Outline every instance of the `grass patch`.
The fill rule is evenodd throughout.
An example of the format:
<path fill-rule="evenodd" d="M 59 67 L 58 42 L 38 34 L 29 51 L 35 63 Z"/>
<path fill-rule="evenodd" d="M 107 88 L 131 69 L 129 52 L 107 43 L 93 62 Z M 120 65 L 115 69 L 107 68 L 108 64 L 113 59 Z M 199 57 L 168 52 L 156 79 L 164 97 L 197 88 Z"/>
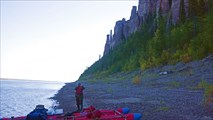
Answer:
<path fill-rule="evenodd" d="M 150 73 L 143 73 L 142 76 L 143 79 L 146 79 L 153 78 L 151 79 L 156 78 L 159 76 L 158 74 Z"/>
<path fill-rule="evenodd" d="M 173 81 L 168 83 L 169 88 L 179 88 L 181 85 L 181 83 L 176 81 Z"/>
<path fill-rule="evenodd" d="M 210 106 L 213 101 L 213 84 L 208 83 L 204 80 L 202 80 L 197 86 L 198 89 L 203 89 L 204 91 L 204 103 L 206 107 Z"/>
<path fill-rule="evenodd" d="M 197 89 L 205 89 L 208 85 L 208 83 L 204 80 L 203 80 L 197 85 Z"/>
<path fill-rule="evenodd" d="M 87 81 L 90 82 L 88 83 L 94 84 L 98 82 L 98 80 L 96 79 L 91 79 Z"/>
<path fill-rule="evenodd" d="M 171 108 L 166 106 L 162 106 L 158 108 L 157 107 L 156 111 L 161 112 L 159 111 L 166 112 L 170 110 L 170 109 Z"/>
<path fill-rule="evenodd" d="M 113 93 L 113 89 L 112 88 L 108 88 L 107 91 L 109 93 Z"/>
<path fill-rule="evenodd" d="M 100 81 L 104 82 L 106 84 L 111 84 L 109 83 L 113 80 L 109 78 L 103 78 L 105 79 L 100 79 Z"/>

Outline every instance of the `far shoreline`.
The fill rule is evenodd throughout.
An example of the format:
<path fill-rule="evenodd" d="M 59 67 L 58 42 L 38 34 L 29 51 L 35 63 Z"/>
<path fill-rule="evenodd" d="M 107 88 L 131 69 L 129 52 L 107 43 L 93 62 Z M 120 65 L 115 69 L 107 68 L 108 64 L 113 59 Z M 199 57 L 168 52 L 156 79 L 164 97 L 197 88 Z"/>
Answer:
<path fill-rule="evenodd" d="M 0 78 L 0 81 L 27 81 L 40 82 L 53 82 L 64 83 L 65 85 L 66 81 L 60 81 L 48 80 L 44 80 L 30 79 L 24 79 L 10 78 Z"/>

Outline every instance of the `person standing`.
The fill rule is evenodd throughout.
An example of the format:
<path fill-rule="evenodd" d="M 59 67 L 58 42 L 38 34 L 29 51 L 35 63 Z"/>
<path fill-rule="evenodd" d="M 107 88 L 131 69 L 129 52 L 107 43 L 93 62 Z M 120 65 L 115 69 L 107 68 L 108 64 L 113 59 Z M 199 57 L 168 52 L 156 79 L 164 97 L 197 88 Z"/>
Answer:
<path fill-rule="evenodd" d="M 76 111 L 82 111 L 83 107 L 83 90 L 85 89 L 84 86 L 81 85 L 81 83 L 78 83 L 78 85 L 75 89 L 75 91 L 76 103 L 78 110 Z"/>

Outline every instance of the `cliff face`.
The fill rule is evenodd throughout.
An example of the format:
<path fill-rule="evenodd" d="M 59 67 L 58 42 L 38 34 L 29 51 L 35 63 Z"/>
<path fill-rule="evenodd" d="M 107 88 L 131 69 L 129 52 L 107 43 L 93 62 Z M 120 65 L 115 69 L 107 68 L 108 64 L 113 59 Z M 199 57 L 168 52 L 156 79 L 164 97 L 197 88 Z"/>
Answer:
<path fill-rule="evenodd" d="M 105 55 L 111 50 L 116 47 L 119 43 L 128 38 L 131 34 L 135 32 L 140 28 L 142 24 L 146 23 L 147 19 L 150 15 L 155 15 L 156 19 L 160 15 L 167 18 L 167 23 L 175 24 L 179 22 L 181 0 L 139 0 L 138 6 L 139 7 L 133 6 L 129 20 L 127 20 L 123 19 L 116 22 L 114 29 L 114 34 L 112 34 L 112 30 L 111 29 L 110 34 L 107 35 L 107 38 L 104 51 L 104 55 Z M 186 17 L 188 14 L 188 0 L 184 0 L 184 6 Z"/>

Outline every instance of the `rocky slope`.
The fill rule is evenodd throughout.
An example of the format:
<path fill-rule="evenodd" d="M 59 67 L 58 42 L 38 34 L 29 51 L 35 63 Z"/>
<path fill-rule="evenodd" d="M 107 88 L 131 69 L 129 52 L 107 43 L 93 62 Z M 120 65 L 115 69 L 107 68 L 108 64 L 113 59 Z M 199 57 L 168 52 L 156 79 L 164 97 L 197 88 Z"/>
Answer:
<path fill-rule="evenodd" d="M 209 56 L 201 60 L 195 61 L 188 63 L 183 63 L 181 62 L 174 65 L 161 66 L 161 67 L 149 69 L 144 71 L 134 71 L 126 73 L 120 73 L 114 74 L 106 78 L 101 78 L 97 79 L 93 78 L 85 78 L 80 81 L 85 87 L 84 102 L 84 107 L 87 107 L 91 105 L 95 106 L 98 109 L 115 109 L 125 107 L 131 108 L 131 112 L 143 113 L 143 120 L 154 120 L 158 119 L 163 120 L 212 120 L 213 118 L 213 55 L 209 55 Z M 77 110 L 76 109 L 74 91 L 75 87 L 79 81 L 73 83 L 68 83 L 52 98 L 59 102 L 59 108 L 63 108 L 65 112 L 69 112 Z"/>

